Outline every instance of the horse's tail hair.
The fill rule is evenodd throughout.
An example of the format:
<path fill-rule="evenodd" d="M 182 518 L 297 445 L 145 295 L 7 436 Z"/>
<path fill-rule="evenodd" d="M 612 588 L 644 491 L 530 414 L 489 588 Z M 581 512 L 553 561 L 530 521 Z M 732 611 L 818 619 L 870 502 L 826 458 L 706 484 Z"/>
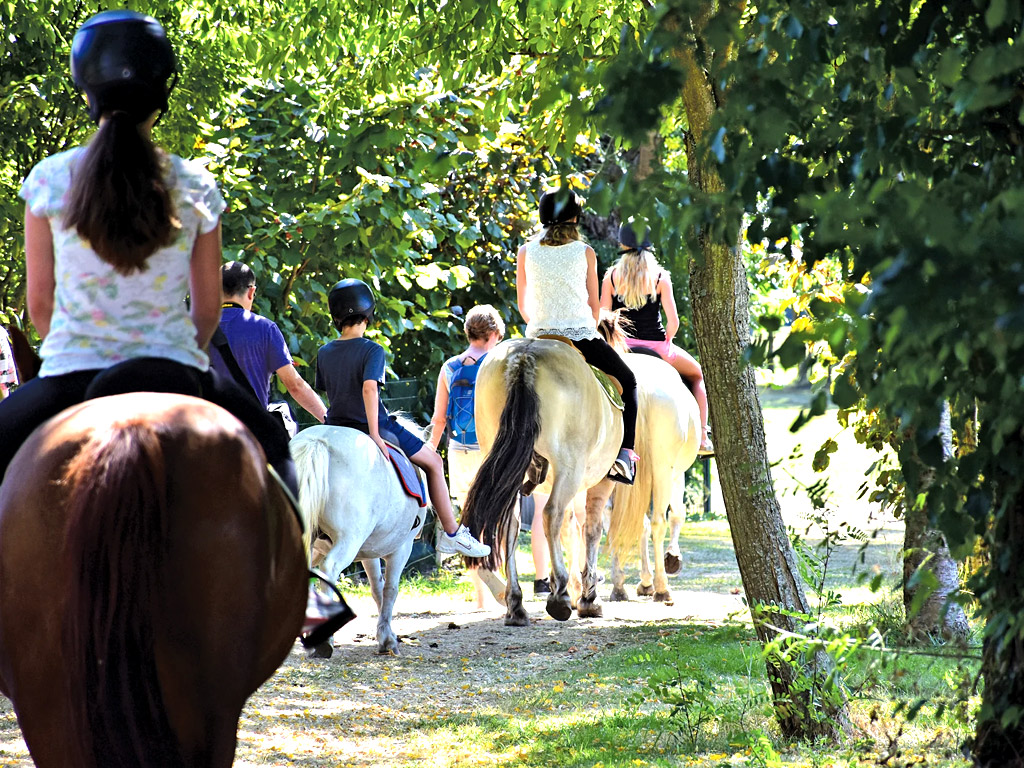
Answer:
<path fill-rule="evenodd" d="M 63 653 L 68 672 L 66 682 L 73 713 L 73 737 L 82 756 L 75 764 L 88 767 L 141 765 L 167 767 L 184 764 L 165 712 L 154 652 L 154 615 L 163 569 L 169 519 L 165 457 L 159 432 L 142 421 L 120 425 L 93 436 L 67 465 L 63 480 L 68 493 L 64 556 L 67 562 L 66 608 L 62 633 Z"/>
<path fill-rule="evenodd" d="M 319 437 L 291 442 L 291 449 L 299 480 L 300 492 L 299 497 L 303 528 L 303 544 L 307 557 L 310 557 L 312 538 L 316 531 L 326 508 L 330 493 L 329 484 L 330 449 L 326 439 Z"/>
<path fill-rule="evenodd" d="M 541 429 L 539 397 L 536 392 L 536 355 L 528 341 L 506 357 L 505 381 L 507 396 L 500 418 L 498 431 L 494 443 L 479 469 L 464 501 L 462 519 L 480 541 L 491 546 L 490 556 L 477 560 L 466 560 L 471 564 L 482 565 L 489 570 L 496 571 L 502 567 L 510 528 L 515 522 L 515 506 L 524 477 L 534 453 L 534 446 Z"/>
<path fill-rule="evenodd" d="M 651 411 L 650 397 L 643 388 L 638 388 L 638 409 L 636 429 L 636 451 L 640 457 L 633 486 L 616 485 L 608 536 L 609 549 L 622 564 L 629 557 L 637 553 L 644 533 L 644 522 L 652 501 L 654 482 L 654 456 L 659 447 L 653 445 L 649 422 Z"/>

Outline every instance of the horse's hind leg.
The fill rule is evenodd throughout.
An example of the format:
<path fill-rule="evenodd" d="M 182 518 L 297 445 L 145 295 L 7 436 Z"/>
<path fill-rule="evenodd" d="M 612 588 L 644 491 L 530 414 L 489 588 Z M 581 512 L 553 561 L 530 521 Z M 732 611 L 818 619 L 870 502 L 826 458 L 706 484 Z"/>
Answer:
<path fill-rule="evenodd" d="M 624 602 L 630 600 L 624 586 L 625 572 L 614 552 L 611 552 L 611 565 L 612 589 L 608 599 L 611 602 Z"/>
<path fill-rule="evenodd" d="M 669 544 L 664 557 L 666 574 L 673 575 L 681 571 L 681 557 L 679 541 L 681 528 L 686 519 L 685 492 L 685 474 L 681 472 L 674 483 L 669 518 Z"/>
<path fill-rule="evenodd" d="M 652 533 L 651 516 L 647 515 L 644 519 L 644 531 L 640 546 L 641 571 L 640 576 L 640 582 L 637 588 L 637 596 L 650 596 L 654 594 L 653 577 L 650 554 L 649 550 L 651 545 Z"/>
<path fill-rule="evenodd" d="M 612 491 L 612 480 L 605 479 L 587 492 L 585 533 L 586 547 L 586 560 L 583 572 L 583 590 L 577 608 L 578 617 L 599 617 L 603 615 L 603 609 L 597 591 L 597 561 L 600 542 L 603 530 L 602 517 L 605 506 Z"/>
<path fill-rule="evenodd" d="M 656 477 L 654 483 L 651 518 L 654 570 L 654 590 L 653 601 L 658 602 L 671 602 L 671 596 L 668 586 L 664 563 L 664 544 L 667 525 L 667 511 L 671 490 L 671 477 Z"/>
<path fill-rule="evenodd" d="M 545 528 L 548 541 L 552 580 L 550 584 L 551 590 L 547 600 L 546 609 L 549 615 L 560 621 L 566 621 L 572 614 L 572 607 L 568 591 L 568 572 L 566 567 L 560 534 L 566 509 L 576 493 L 582 481 L 582 468 L 559 467 L 556 471 L 551 493 L 543 511 Z"/>
<path fill-rule="evenodd" d="M 397 597 L 402 570 L 408 561 L 412 546 L 411 537 L 400 549 L 385 558 L 386 568 L 383 579 L 381 579 L 380 560 L 376 559 L 363 561 L 364 568 L 370 576 L 373 595 L 378 607 L 378 618 L 376 636 L 379 655 L 399 655 L 398 639 L 392 628 L 393 610 Z M 373 590 L 374 581 L 377 585 L 377 589 Z"/>
<path fill-rule="evenodd" d="M 529 626 L 529 618 L 523 606 L 523 595 L 516 567 L 516 551 L 520 526 L 518 515 L 514 515 L 510 522 L 507 539 L 505 543 L 507 584 L 505 594 L 506 617 L 504 622 L 506 626 Z"/>

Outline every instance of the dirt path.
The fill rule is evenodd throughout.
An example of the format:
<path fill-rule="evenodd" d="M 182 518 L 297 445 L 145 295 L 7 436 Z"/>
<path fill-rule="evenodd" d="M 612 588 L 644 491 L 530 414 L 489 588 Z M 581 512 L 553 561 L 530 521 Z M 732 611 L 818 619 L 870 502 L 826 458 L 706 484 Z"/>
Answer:
<path fill-rule="evenodd" d="M 496 764 L 476 750 L 465 753 L 458 737 L 438 740 L 438 728 L 422 728 L 456 714 L 477 717 L 509 706 L 509 701 L 521 696 L 524 707 L 536 706 L 542 697 L 541 682 L 573 675 L 600 654 L 615 652 L 657 633 L 659 625 L 690 621 L 720 621 L 743 608 L 739 595 L 676 590 L 673 605 L 653 604 L 647 598 L 627 603 L 605 603 L 605 618 L 556 622 L 545 614 L 543 601 L 526 595 L 531 626 L 522 628 L 504 627 L 501 607 L 478 611 L 468 602 L 446 597 L 400 595 L 394 628 L 402 638 L 400 657 L 378 657 L 374 639 L 376 608 L 368 597 L 351 601 L 359 617 L 337 634 L 335 654 L 330 660 L 309 660 L 297 645 L 281 668 L 251 699 L 240 722 L 236 766 L 299 766 L 303 767 Z M 8 700 L 0 698 L 0 766 L 32 767 Z"/>

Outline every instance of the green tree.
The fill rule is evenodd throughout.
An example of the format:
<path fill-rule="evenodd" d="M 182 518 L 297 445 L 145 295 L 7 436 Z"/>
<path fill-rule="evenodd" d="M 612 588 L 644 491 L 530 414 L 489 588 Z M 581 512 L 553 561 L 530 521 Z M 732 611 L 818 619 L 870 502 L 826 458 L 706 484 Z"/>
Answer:
<path fill-rule="evenodd" d="M 738 56 L 728 75 L 733 87 L 713 132 L 725 190 L 736 208 L 755 218 L 756 238 L 773 244 L 781 233 L 799 230 L 806 261 L 839 257 L 851 281 L 870 288 L 847 295 L 841 331 L 828 323 L 830 307 L 816 307 L 836 357 L 855 352 L 849 378 L 840 379 L 833 397 L 844 406 L 865 395 L 869 406 L 894 419 L 909 437 L 899 454 L 908 489 L 959 558 L 969 553 L 980 536 L 992 557 L 971 584 L 985 621 L 983 701 L 972 750 L 979 766 L 1024 766 L 1024 598 L 1022 594 L 1022 419 L 1019 401 L 1022 360 L 1021 261 L 1013 246 L 1022 229 L 1021 122 L 1021 5 L 1014 2 L 807 2 L 757 4 L 736 38 Z M 976 404 L 981 428 L 974 451 L 944 459 L 940 424 L 946 401 L 969 411 Z"/>

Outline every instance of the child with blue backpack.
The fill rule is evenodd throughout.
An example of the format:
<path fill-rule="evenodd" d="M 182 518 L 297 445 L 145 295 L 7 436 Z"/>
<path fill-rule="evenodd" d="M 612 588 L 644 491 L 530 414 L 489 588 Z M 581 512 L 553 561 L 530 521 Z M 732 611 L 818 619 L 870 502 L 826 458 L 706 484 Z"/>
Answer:
<path fill-rule="evenodd" d="M 448 463 L 451 497 L 459 502 L 464 499 L 481 463 L 482 457 L 475 429 L 475 387 L 477 374 L 486 355 L 504 336 L 505 325 L 499 312 L 492 305 L 478 305 L 467 311 L 464 323 L 464 330 L 468 346 L 463 352 L 448 359 L 443 365 L 438 377 L 429 441 L 436 450 L 446 429 L 449 435 L 448 450 Z M 535 595 L 550 592 L 546 575 L 548 570 L 547 547 L 541 516 L 538 511 L 535 515 L 531 531 L 531 543 L 536 575 L 534 586 Z M 483 584 L 473 570 L 471 577 L 476 588 L 477 608 L 485 607 Z M 534 492 L 537 510 L 541 510 L 548 496 Z"/>

